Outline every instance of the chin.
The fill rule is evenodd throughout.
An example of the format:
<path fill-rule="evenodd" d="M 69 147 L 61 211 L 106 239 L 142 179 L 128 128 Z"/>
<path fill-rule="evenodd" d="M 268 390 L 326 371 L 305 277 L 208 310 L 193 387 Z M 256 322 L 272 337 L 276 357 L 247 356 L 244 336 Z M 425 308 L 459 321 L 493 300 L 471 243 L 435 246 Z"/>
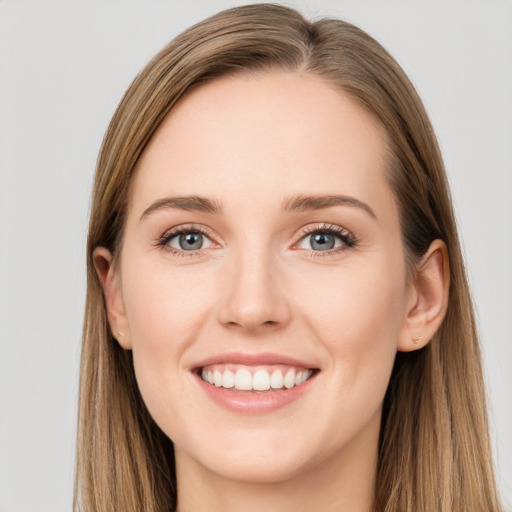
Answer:
<path fill-rule="evenodd" d="M 276 484 L 285 482 L 292 479 L 306 470 L 308 465 L 307 462 L 298 457 L 293 457 L 290 453 L 286 456 L 276 453 L 263 457 L 253 454 L 253 458 L 248 458 L 248 454 L 238 455 L 233 453 L 223 457 L 214 461 L 205 461 L 205 467 L 220 477 L 226 479 L 243 483 L 264 484 Z"/>
<path fill-rule="evenodd" d="M 204 438 L 198 444 L 185 446 L 177 455 L 177 462 L 198 466 L 210 474 L 225 479 L 242 483 L 267 484 L 276 484 L 285 482 L 306 473 L 321 464 L 323 459 L 328 457 L 321 445 L 327 443 L 315 442 L 313 438 L 305 439 L 304 432 L 290 431 L 283 429 L 266 431 L 261 428 L 255 428 L 248 431 L 224 431 L 225 436 L 216 435 L 212 433 L 208 443 Z M 334 446 L 327 446 L 329 453 Z"/>

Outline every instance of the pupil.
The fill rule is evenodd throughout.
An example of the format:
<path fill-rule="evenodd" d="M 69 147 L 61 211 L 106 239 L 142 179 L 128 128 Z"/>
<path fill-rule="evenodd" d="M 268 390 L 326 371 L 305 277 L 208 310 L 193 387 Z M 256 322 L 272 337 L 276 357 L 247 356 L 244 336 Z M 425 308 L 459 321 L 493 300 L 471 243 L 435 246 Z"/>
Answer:
<path fill-rule="evenodd" d="M 189 250 L 196 250 L 201 248 L 202 244 L 202 235 L 198 233 L 188 233 L 180 236 L 180 245 L 182 249 Z"/>
<path fill-rule="evenodd" d="M 312 248 L 318 250 L 328 250 L 334 248 L 334 236 L 327 234 L 315 234 L 313 237 Z"/>

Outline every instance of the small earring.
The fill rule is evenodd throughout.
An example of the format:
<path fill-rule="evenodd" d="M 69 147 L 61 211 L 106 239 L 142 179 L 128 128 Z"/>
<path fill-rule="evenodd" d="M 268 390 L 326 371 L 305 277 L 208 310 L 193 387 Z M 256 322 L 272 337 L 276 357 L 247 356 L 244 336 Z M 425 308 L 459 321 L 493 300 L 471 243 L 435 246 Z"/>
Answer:
<path fill-rule="evenodd" d="M 420 341 L 421 343 L 422 337 L 420 336 L 416 337 L 412 337 L 412 339 L 413 343 L 418 344 Z"/>
<path fill-rule="evenodd" d="M 124 335 L 125 334 L 121 331 L 117 331 L 117 336 L 119 337 L 123 337 Z"/>

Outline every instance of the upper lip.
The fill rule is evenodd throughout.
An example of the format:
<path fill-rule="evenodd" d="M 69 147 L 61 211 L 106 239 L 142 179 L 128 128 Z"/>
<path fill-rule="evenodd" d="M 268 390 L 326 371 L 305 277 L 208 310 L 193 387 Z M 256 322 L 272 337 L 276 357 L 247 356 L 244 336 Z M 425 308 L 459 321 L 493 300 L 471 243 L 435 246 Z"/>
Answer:
<path fill-rule="evenodd" d="M 230 352 L 228 353 L 220 354 L 209 357 L 196 363 L 192 367 L 193 370 L 207 366 L 219 364 L 236 364 L 248 366 L 267 365 L 279 364 L 282 365 L 300 367 L 312 369 L 316 367 L 315 366 L 303 361 L 287 356 L 268 352 L 256 354 L 249 354 L 237 352 Z"/>

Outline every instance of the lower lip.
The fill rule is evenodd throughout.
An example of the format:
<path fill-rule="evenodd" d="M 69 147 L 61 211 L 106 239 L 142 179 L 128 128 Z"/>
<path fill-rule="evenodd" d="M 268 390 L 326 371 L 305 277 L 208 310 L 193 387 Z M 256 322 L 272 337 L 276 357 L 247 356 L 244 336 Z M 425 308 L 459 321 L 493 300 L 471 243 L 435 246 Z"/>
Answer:
<path fill-rule="evenodd" d="M 298 386 L 288 389 L 274 391 L 256 392 L 239 392 L 221 387 L 217 387 L 204 381 L 199 375 L 195 376 L 201 388 L 214 402 L 228 410 L 239 413 L 256 414 L 261 414 L 275 411 L 299 399 L 310 389 L 317 375 L 315 372 L 307 381 Z"/>

